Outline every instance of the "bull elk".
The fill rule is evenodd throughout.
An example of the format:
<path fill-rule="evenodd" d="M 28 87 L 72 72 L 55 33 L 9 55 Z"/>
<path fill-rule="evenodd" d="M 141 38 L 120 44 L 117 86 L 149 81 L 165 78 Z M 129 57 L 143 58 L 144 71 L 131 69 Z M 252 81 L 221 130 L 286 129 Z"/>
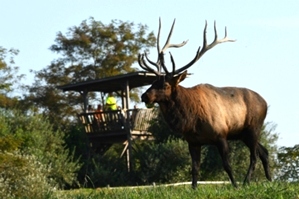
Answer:
<path fill-rule="evenodd" d="M 228 140 L 239 140 L 243 141 L 250 151 L 250 164 L 245 178 L 244 183 L 249 183 L 252 173 L 255 168 L 257 157 L 261 159 L 267 180 L 271 180 L 268 157 L 268 151 L 259 141 L 262 126 L 267 113 L 267 103 L 259 94 L 251 90 L 245 88 L 229 87 L 216 87 L 209 84 L 200 84 L 190 88 L 185 88 L 178 84 L 187 77 L 187 69 L 200 59 L 203 54 L 218 44 L 226 42 L 234 42 L 227 37 L 227 31 L 225 27 L 225 37 L 222 39 L 218 39 L 216 27 L 214 22 L 214 41 L 208 45 L 206 36 L 207 22 L 205 24 L 203 35 L 203 46 L 197 50 L 195 57 L 186 65 L 176 70 L 176 68 L 173 56 L 169 53 L 172 65 L 172 70 L 170 73 L 164 63 L 164 52 L 169 48 L 176 48 L 184 46 L 188 41 L 185 41 L 179 44 L 171 44 L 170 40 L 175 22 L 175 19 L 173 23 L 165 45 L 161 50 L 159 44 L 161 25 L 161 20 L 159 20 L 159 27 L 157 39 L 158 58 L 156 62 L 150 60 L 147 54 L 139 54 L 138 59 L 139 65 L 145 70 L 156 74 L 157 80 L 142 94 L 141 98 L 147 105 L 155 103 L 158 103 L 162 114 L 166 122 L 173 131 L 180 132 L 188 143 L 189 150 L 192 160 L 192 188 L 196 187 L 200 165 L 201 153 L 201 146 L 207 144 L 216 146 L 221 157 L 224 169 L 227 173 L 233 186 L 237 186 L 233 176 L 228 156 L 229 151 Z"/>

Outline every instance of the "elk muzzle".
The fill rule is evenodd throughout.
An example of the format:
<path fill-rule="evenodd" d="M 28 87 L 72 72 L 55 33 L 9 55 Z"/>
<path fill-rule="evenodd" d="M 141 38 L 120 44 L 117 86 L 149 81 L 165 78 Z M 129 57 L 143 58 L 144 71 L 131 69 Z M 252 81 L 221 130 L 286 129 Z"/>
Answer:
<path fill-rule="evenodd" d="M 147 94 L 148 93 L 143 93 L 141 96 L 141 101 L 147 104 L 149 102 L 149 98 Z"/>
<path fill-rule="evenodd" d="M 147 108 L 153 108 L 154 107 L 154 103 L 152 101 L 151 103 L 147 93 L 143 93 L 145 94 L 142 94 L 141 98 L 142 102 L 144 102 Z"/>

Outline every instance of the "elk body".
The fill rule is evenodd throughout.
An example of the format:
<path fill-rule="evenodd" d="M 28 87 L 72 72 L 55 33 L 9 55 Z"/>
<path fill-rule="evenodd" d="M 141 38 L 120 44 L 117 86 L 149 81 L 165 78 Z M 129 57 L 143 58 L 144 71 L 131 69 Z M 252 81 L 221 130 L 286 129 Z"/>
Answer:
<path fill-rule="evenodd" d="M 227 33 L 225 28 L 225 37 L 220 40 L 217 37 L 216 25 L 214 24 L 215 37 L 213 42 L 207 46 L 206 35 L 207 22 L 204 29 L 203 48 L 199 48 L 194 59 L 186 65 L 176 70 L 174 60 L 170 53 L 173 72 L 168 72 L 164 60 L 164 53 L 167 48 L 174 47 L 181 47 L 188 42 L 183 42 L 180 44 L 171 44 L 169 43 L 175 22 L 173 24 L 166 43 L 162 50 L 160 50 L 159 43 L 159 38 L 161 26 L 160 20 L 157 40 L 158 58 L 157 62 L 154 62 L 149 59 L 146 53 L 139 55 L 139 65 L 144 69 L 157 75 L 157 79 L 146 92 L 141 95 L 142 101 L 148 104 L 158 103 L 165 120 L 172 130 L 181 133 L 188 143 L 189 147 L 189 151 L 192 159 L 192 187 L 197 187 L 198 174 L 200 166 L 201 150 L 202 145 L 215 145 L 218 149 L 220 155 L 222 159 L 224 169 L 227 173 L 233 185 L 237 186 L 233 176 L 228 156 L 229 150 L 227 140 L 239 140 L 243 141 L 250 151 L 250 164 L 244 182 L 245 183 L 250 181 L 251 175 L 255 168 L 257 157 L 261 159 L 267 179 L 271 180 L 269 168 L 268 153 L 267 149 L 259 143 L 259 139 L 264 120 L 267 113 L 267 103 L 259 94 L 251 90 L 245 88 L 229 87 L 217 87 L 207 84 L 202 84 L 189 88 L 182 87 L 178 84 L 185 79 L 187 75 L 187 69 L 191 66 L 207 51 L 219 43 L 235 41 L 227 38 Z M 156 67 L 154 70 L 148 63 Z M 161 72 L 163 67 L 164 73 Z"/>

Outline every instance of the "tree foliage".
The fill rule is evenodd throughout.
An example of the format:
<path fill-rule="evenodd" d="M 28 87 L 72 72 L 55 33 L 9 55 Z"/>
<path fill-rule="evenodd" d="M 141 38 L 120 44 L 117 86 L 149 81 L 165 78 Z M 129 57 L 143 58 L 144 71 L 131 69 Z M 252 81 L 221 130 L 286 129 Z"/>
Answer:
<path fill-rule="evenodd" d="M 19 67 L 13 65 L 15 64 L 14 59 L 14 58 L 18 53 L 19 51 L 15 49 L 7 49 L 0 46 L 0 107 L 4 108 L 15 107 L 18 101 L 18 98 L 16 97 L 9 96 L 9 92 L 10 94 L 15 88 L 18 84 L 18 81 L 25 75 L 17 75 Z"/>
<path fill-rule="evenodd" d="M 141 49 L 147 49 L 155 44 L 155 38 L 153 34 L 154 33 L 146 34 L 147 26 L 139 24 L 136 28 L 133 22 L 125 22 L 118 20 L 112 20 L 110 24 L 106 25 L 99 21 L 96 21 L 92 18 L 85 20 L 78 26 L 71 27 L 66 34 L 58 33 L 55 41 L 56 43 L 49 48 L 56 53 L 62 54 L 62 57 L 56 60 L 56 62 L 61 64 L 66 68 L 60 68 L 53 64 L 51 70 L 56 74 L 60 74 L 66 79 L 65 83 L 78 82 L 94 79 L 103 78 L 134 71 L 132 64 L 137 60 L 137 56 Z"/>
<path fill-rule="evenodd" d="M 143 184 L 150 184 L 154 182 L 161 183 L 171 183 L 176 182 L 189 181 L 190 177 L 190 171 L 191 160 L 189 154 L 187 143 L 180 139 L 170 139 L 165 142 L 158 143 L 150 142 L 145 142 L 139 143 L 135 146 L 133 156 L 135 163 L 135 180 Z"/>
<path fill-rule="evenodd" d="M 170 140 L 163 143 L 159 143 L 139 141 L 134 141 L 132 154 L 133 166 L 129 173 L 127 170 L 126 154 L 120 158 L 120 153 L 122 152 L 124 145 L 122 144 L 115 144 L 109 148 L 109 150 L 103 155 L 96 154 L 92 155 L 88 161 L 86 161 L 85 169 L 87 169 L 86 175 L 84 181 L 81 181 L 85 187 L 101 187 L 109 185 L 112 186 L 144 185 L 151 184 L 154 182 L 159 183 L 167 183 L 178 182 L 190 179 L 190 167 L 191 161 L 189 157 L 187 143 L 181 140 Z"/>
<path fill-rule="evenodd" d="M 153 33 L 147 33 L 147 26 L 140 24 L 136 25 L 131 22 L 125 22 L 118 20 L 113 20 L 107 25 L 92 18 L 85 20 L 78 26 L 74 26 L 68 29 L 67 33 L 58 32 L 55 40 L 55 44 L 51 45 L 50 50 L 55 53 L 59 54 L 58 58 L 52 61 L 50 65 L 39 71 L 33 71 L 35 74 L 35 81 L 33 85 L 28 87 L 29 93 L 25 98 L 24 103 L 33 106 L 39 111 L 44 113 L 54 123 L 62 123 L 82 110 L 82 106 L 83 100 L 80 94 L 71 92 L 63 93 L 56 87 L 62 85 L 112 76 L 131 72 L 135 70 L 132 65 L 137 60 L 138 54 L 142 49 L 145 50 L 154 45 L 155 39 Z M 100 97 L 94 95 L 94 93 L 89 93 L 89 99 L 103 99 L 103 95 Z M 134 98 L 136 101 L 136 93 Z"/>
<path fill-rule="evenodd" d="M 19 169 L 24 171 L 27 164 L 40 165 L 40 167 L 44 167 L 42 175 L 46 176 L 49 183 L 58 188 L 62 188 L 70 185 L 74 185 L 77 181 L 77 172 L 80 167 L 78 160 L 73 158 L 73 154 L 65 147 L 64 134 L 60 131 L 53 131 L 52 126 L 45 117 L 38 115 L 23 114 L 18 111 L 10 110 L 0 110 L 0 144 L 1 142 L 0 153 L 1 163 L 7 163 L 13 168 Z M 7 177 L 9 170 L 5 169 L 5 167 L 1 167 L 2 177 Z M 33 167 L 32 170 L 28 170 L 28 175 L 35 171 Z M 27 176 L 28 180 L 31 176 Z M 14 176 L 15 179 L 18 176 Z"/>
<path fill-rule="evenodd" d="M 37 160 L 35 156 L 30 155 L 26 155 L 22 153 L 18 150 L 14 150 L 10 152 L 1 150 L 0 153 L 0 197 L 3 198 L 47 198 L 48 195 L 53 192 L 56 187 L 48 178 L 46 174 L 49 167 L 41 163 Z"/>
<path fill-rule="evenodd" d="M 278 153 L 277 157 L 280 167 L 279 173 L 277 178 L 284 181 L 299 181 L 299 145 L 296 145 L 292 147 L 284 147 L 280 148 Z"/>

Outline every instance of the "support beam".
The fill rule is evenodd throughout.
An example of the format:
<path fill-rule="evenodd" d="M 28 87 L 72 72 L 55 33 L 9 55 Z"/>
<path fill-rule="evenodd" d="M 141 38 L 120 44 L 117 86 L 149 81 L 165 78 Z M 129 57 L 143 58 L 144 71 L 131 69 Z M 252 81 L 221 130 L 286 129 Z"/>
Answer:
<path fill-rule="evenodd" d="M 132 138 L 130 126 L 130 112 L 128 111 L 129 107 L 129 90 L 130 92 L 129 86 L 129 82 L 127 79 L 125 87 L 125 99 L 126 97 L 125 103 L 125 107 L 124 107 L 126 111 L 126 124 L 127 138 L 128 144 L 127 153 L 128 169 L 129 173 L 132 169 L 133 171 L 132 164 Z"/>
<path fill-rule="evenodd" d="M 86 113 L 87 112 L 88 104 L 89 103 L 87 95 L 88 95 L 88 91 L 85 90 L 81 92 L 80 93 L 83 99 L 83 112 Z"/>

